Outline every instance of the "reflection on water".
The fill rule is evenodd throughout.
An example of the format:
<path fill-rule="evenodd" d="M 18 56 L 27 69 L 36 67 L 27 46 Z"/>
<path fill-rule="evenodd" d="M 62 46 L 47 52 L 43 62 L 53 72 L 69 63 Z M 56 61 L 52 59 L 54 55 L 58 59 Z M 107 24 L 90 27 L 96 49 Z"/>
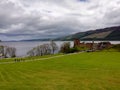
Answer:
<path fill-rule="evenodd" d="M 45 43 L 50 43 L 45 41 L 45 42 L 41 42 L 41 41 L 31 41 L 31 42 L 0 42 L 0 45 L 4 45 L 4 46 L 11 46 L 11 47 L 15 47 L 17 49 L 17 52 L 16 52 L 17 56 L 26 56 L 26 54 L 28 51 L 31 50 L 32 48 Z M 60 47 L 62 43 L 64 43 L 65 41 L 56 41 L 56 43 Z M 112 44 L 120 44 L 120 41 L 110 41 Z M 73 42 L 71 41 L 71 46 L 73 46 Z M 95 41 L 95 43 L 101 42 L 100 41 Z M 87 41 L 87 42 L 91 42 L 91 41 Z M 86 42 L 86 41 L 85 42 Z"/>

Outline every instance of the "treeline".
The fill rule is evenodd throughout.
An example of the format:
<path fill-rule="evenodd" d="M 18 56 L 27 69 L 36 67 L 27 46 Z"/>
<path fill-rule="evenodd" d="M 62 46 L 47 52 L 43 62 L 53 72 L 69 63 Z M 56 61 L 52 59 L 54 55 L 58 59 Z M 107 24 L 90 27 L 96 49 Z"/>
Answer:
<path fill-rule="evenodd" d="M 35 47 L 28 52 L 27 53 L 28 56 L 40 56 L 53 54 L 58 50 L 58 46 L 57 45 L 54 41 L 50 41 L 50 43 L 43 44 L 36 47 Z"/>
<path fill-rule="evenodd" d="M 81 49 L 77 47 L 72 46 L 74 47 L 72 47 L 70 42 L 65 42 L 61 45 L 60 50 L 60 52 L 63 53 L 72 53 L 81 51 L 83 49 Z"/>
<path fill-rule="evenodd" d="M 57 45 L 54 41 L 52 41 L 49 43 L 43 44 L 36 47 L 35 47 L 28 52 L 27 53 L 28 56 L 42 56 L 46 55 L 55 54 L 55 52 L 63 53 L 67 54 L 65 53 L 72 53 L 80 51 L 77 47 L 71 47 L 71 46 L 70 42 L 64 42 L 59 48 Z"/>
<path fill-rule="evenodd" d="M 4 46 L 0 46 L 0 57 L 6 58 L 11 57 L 16 57 L 16 48 L 12 47 Z"/>
<path fill-rule="evenodd" d="M 116 45 L 111 45 L 113 46 L 107 49 L 108 50 L 114 50 L 120 52 L 120 44 L 114 44 Z"/>
<path fill-rule="evenodd" d="M 54 41 L 50 41 L 50 43 L 46 43 L 35 47 L 34 48 L 27 52 L 27 56 L 41 56 L 53 54 L 60 52 L 58 53 L 72 53 L 80 51 L 77 49 L 79 48 L 73 47 L 72 48 L 70 42 L 64 42 L 59 48 L 57 45 Z M 12 47 L 4 46 L 0 46 L 0 57 L 5 58 L 12 58 L 16 57 L 16 48 Z"/>
<path fill-rule="evenodd" d="M 64 42 L 59 48 L 57 45 L 54 41 L 50 41 L 50 43 L 46 43 L 35 47 L 29 51 L 27 53 L 28 56 L 41 56 L 53 54 L 60 52 L 58 53 L 63 53 L 67 54 L 68 53 L 72 53 L 81 51 L 85 51 L 89 49 L 85 47 L 79 47 L 71 46 L 70 42 Z M 16 48 L 12 47 L 4 46 L 0 46 L 0 57 L 5 58 L 12 58 L 16 57 Z M 116 44 L 118 45 L 114 45 L 108 49 L 114 49 L 118 51 L 120 51 L 120 44 Z"/>

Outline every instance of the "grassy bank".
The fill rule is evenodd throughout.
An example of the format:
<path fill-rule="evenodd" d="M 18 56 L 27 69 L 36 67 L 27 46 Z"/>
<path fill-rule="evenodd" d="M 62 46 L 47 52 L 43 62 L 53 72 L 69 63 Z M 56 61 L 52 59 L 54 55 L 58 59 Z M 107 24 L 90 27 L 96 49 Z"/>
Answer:
<path fill-rule="evenodd" d="M 0 89 L 3 90 L 120 90 L 120 53 L 118 52 L 95 52 L 91 53 L 83 53 L 72 55 L 60 57 L 55 58 L 46 60 L 31 62 L 26 62 L 10 64 L 6 64 L 0 65 Z M 34 57 L 34 59 L 37 58 L 37 59 L 40 57 Z"/>

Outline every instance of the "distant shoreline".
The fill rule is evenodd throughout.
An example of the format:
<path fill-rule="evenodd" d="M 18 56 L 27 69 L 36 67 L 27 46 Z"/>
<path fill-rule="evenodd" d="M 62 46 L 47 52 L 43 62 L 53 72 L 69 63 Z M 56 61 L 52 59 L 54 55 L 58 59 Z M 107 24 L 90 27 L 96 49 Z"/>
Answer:
<path fill-rule="evenodd" d="M 17 41 L 11 40 L 13 41 L 0 41 L 1 42 L 28 42 L 39 41 L 43 42 L 48 41 L 52 41 L 50 40 L 21 40 Z M 106 41 L 104 42 L 109 41 L 118 41 L 119 43 L 120 40 L 93 40 L 96 41 L 101 41 L 103 42 Z M 55 41 L 74 41 L 72 40 L 52 40 Z M 92 40 L 79 40 L 82 41 L 94 41 Z"/>

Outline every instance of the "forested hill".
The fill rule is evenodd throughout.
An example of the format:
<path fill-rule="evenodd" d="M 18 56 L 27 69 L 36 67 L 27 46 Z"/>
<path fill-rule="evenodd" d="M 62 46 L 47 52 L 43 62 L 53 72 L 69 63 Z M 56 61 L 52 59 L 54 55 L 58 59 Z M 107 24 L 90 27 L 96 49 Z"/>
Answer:
<path fill-rule="evenodd" d="M 75 38 L 83 40 L 94 40 L 92 39 L 97 40 L 110 40 L 119 41 L 120 39 L 120 26 L 116 26 L 114 27 L 110 27 L 102 29 L 92 30 L 87 31 L 85 32 L 81 32 L 74 34 L 59 38 L 55 39 L 56 40 L 66 41 L 67 40 L 74 40 Z"/>

